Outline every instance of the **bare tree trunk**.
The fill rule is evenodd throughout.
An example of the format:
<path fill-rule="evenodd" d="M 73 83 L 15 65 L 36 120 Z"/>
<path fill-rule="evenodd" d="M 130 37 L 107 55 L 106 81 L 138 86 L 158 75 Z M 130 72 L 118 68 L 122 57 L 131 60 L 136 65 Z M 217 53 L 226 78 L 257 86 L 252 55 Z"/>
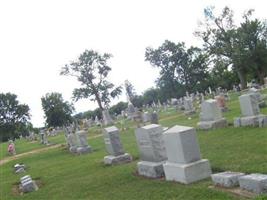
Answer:
<path fill-rule="evenodd" d="M 257 74 L 259 81 L 260 85 L 263 85 L 264 83 L 264 78 L 265 74 L 264 71 L 258 70 L 257 69 Z"/>
<path fill-rule="evenodd" d="M 241 88 L 242 90 L 247 88 L 247 82 L 245 73 L 240 70 L 238 70 L 237 73 L 240 80 Z"/>

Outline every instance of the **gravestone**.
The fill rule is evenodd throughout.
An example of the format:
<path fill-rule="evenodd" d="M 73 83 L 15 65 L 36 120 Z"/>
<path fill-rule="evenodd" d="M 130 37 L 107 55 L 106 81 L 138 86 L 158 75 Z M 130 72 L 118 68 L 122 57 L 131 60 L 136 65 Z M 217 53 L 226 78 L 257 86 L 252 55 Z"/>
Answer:
<path fill-rule="evenodd" d="M 256 100 L 257 99 L 259 107 L 260 108 L 266 107 L 266 103 L 264 97 L 259 91 L 259 90 L 255 88 L 251 88 L 249 89 L 247 94 L 251 94 L 255 95 Z"/>
<path fill-rule="evenodd" d="M 129 102 L 128 104 L 127 113 L 128 119 L 133 119 L 134 113 L 135 113 L 135 109 L 132 103 Z"/>
<path fill-rule="evenodd" d="M 184 109 L 185 109 L 184 113 L 187 115 L 194 114 L 195 112 L 194 105 L 193 107 L 193 102 L 191 98 L 184 98 Z"/>
<path fill-rule="evenodd" d="M 15 164 L 14 166 L 14 170 L 16 174 L 20 173 L 24 173 L 26 168 L 27 167 L 23 164 Z"/>
<path fill-rule="evenodd" d="M 168 159 L 166 163 L 163 164 L 166 180 L 171 181 L 176 181 L 181 183 L 188 184 L 210 177 L 211 173 L 211 170 L 209 162 L 207 159 L 201 159 L 199 147 L 197 140 L 196 134 L 196 130 L 194 128 L 177 125 L 164 132 L 163 136 L 167 154 Z"/>
<path fill-rule="evenodd" d="M 104 125 L 112 125 L 113 123 L 113 121 L 110 115 L 108 110 L 103 110 L 102 113 Z"/>
<path fill-rule="evenodd" d="M 20 190 L 24 193 L 32 192 L 38 190 L 38 187 L 35 182 L 29 175 L 25 175 L 27 176 L 22 176 L 24 177 L 20 178 L 20 183 L 21 183 L 19 187 L 20 187 Z"/>
<path fill-rule="evenodd" d="M 144 124 L 145 123 L 150 122 L 151 118 L 151 114 L 148 112 L 144 112 L 142 116 L 142 120 Z"/>
<path fill-rule="evenodd" d="M 242 116 L 234 119 L 234 125 L 235 127 L 246 126 L 255 126 L 262 127 L 267 126 L 267 116 L 265 115 L 260 114 L 260 111 L 257 98 L 254 94 L 250 93 L 251 94 L 246 94 L 239 96 L 239 100 Z"/>
<path fill-rule="evenodd" d="M 220 109 L 223 113 L 224 112 L 228 111 L 228 109 L 226 105 L 226 101 L 224 95 L 218 95 L 220 96 L 215 96 L 215 98 L 217 105 Z"/>
<path fill-rule="evenodd" d="M 150 123 L 153 124 L 158 124 L 158 115 L 156 111 L 153 111 L 151 114 Z"/>
<path fill-rule="evenodd" d="M 67 142 L 69 146 L 69 151 L 72 153 L 77 153 L 77 149 L 78 145 L 77 137 L 76 137 L 75 133 L 71 132 L 67 135 Z"/>
<path fill-rule="evenodd" d="M 211 176 L 212 180 L 214 184 L 214 185 L 223 187 L 230 188 L 234 187 L 239 186 L 239 179 L 240 177 L 246 175 L 243 173 L 238 172 L 234 172 L 226 171 L 228 172 L 224 172 L 213 174 Z"/>
<path fill-rule="evenodd" d="M 141 161 L 137 163 L 137 166 L 139 175 L 142 175 L 148 177 L 155 178 L 162 177 L 164 174 L 163 168 L 163 164 L 166 159 L 166 152 L 163 140 L 163 128 L 159 125 L 155 124 L 151 124 L 146 126 L 139 128 L 135 130 L 135 134 L 137 141 L 138 148 L 140 153 L 140 157 Z"/>
<path fill-rule="evenodd" d="M 123 147 L 123 146 L 120 140 L 119 131 L 117 127 L 113 126 L 106 128 L 104 128 L 103 132 L 104 140 L 107 152 L 109 153 L 109 155 L 104 157 L 104 164 L 108 165 L 119 164 L 130 162 L 132 161 L 132 158 L 130 154 L 124 152 Z"/>
<path fill-rule="evenodd" d="M 76 132 L 77 142 L 77 153 L 80 154 L 84 154 L 92 152 L 92 150 L 90 146 L 88 145 L 87 138 L 87 132 L 85 130 L 81 130 Z"/>
<path fill-rule="evenodd" d="M 200 129 L 205 130 L 217 128 L 227 127 L 227 122 L 225 118 L 222 117 L 221 111 L 217 105 L 215 100 L 211 99 L 207 100 L 205 100 L 201 105 L 200 120 L 201 121 L 197 124 Z"/>
<path fill-rule="evenodd" d="M 245 190 L 258 194 L 267 194 L 267 175 L 261 174 L 252 174 L 244 176 L 243 176 L 239 178 L 239 184 L 241 189 Z"/>

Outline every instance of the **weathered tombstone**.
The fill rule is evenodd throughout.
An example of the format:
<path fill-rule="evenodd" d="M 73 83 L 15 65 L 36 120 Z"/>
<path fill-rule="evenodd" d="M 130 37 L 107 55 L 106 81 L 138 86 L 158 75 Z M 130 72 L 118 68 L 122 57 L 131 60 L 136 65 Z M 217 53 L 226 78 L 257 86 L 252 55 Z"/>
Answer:
<path fill-rule="evenodd" d="M 178 100 L 176 98 L 172 98 L 171 101 L 171 105 L 175 106 L 176 105 L 178 104 Z"/>
<path fill-rule="evenodd" d="M 221 111 L 217 105 L 215 100 L 211 99 L 207 100 L 205 100 L 201 105 L 200 120 L 201 121 L 197 124 L 200 129 L 206 130 L 216 128 L 220 128 L 225 127 L 227 126 L 227 122 L 226 119 L 222 117 Z"/>
<path fill-rule="evenodd" d="M 166 180 L 171 181 L 176 181 L 181 183 L 188 184 L 210 177 L 211 173 L 211 170 L 209 162 L 207 159 L 201 159 L 199 147 L 196 136 L 196 132 L 194 128 L 190 127 L 180 126 L 177 125 L 164 132 L 163 136 L 168 159 L 166 163 L 163 164 Z"/>
<path fill-rule="evenodd" d="M 145 123 L 150 122 L 151 118 L 151 114 L 148 112 L 144 112 L 142 116 L 142 120 L 144 124 Z"/>
<path fill-rule="evenodd" d="M 241 176 L 239 179 L 239 184 L 241 189 L 245 190 L 258 194 L 267 194 L 267 175 L 261 174 L 249 174 L 251 175 Z"/>
<path fill-rule="evenodd" d="M 245 94 L 240 96 L 239 99 L 242 116 L 243 117 L 235 118 L 234 121 L 234 125 L 235 127 L 246 126 L 258 126 L 260 127 L 267 126 L 267 116 L 265 115 L 260 114 L 260 111 L 257 98 L 254 94 L 250 93 L 251 94 Z"/>
<path fill-rule="evenodd" d="M 107 152 L 109 153 L 109 155 L 104 157 L 104 164 L 108 165 L 119 164 L 130 162 L 132 161 L 132 158 L 130 154 L 124 152 L 123 147 L 123 146 L 120 140 L 119 131 L 117 127 L 113 126 L 106 128 L 104 128 L 103 132 L 104 140 Z"/>
<path fill-rule="evenodd" d="M 163 166 L 163 164 L 166 159 L 166 152 L 163 140 L 163 129 L 160 125 L 152 124 L 137 129 L 135 130 L 135 134 L 137 141 L 138 149 L 139 147 L 140 157 L 141 161 L 137 163 L 137 166 L 139 175 L 141 175 L 154 178 L 161 177 L 164 175 Z"/>
<path fill-rule="evenodd" d="M 133 119 L 133 116 L 135 112 L 135 109 L 132 103 L 129 102 L 128 104 L 127 113 L 128 119 Z"/>
<path fill-rule="evenodd" d="M 267 77 L 265 77 L 264 80 L 264 85 L 267 86 Z"/>
<path fill-rule="evenodd" d="M 264 99 L 264 96 L 260 93 L 258 89 L 254 88 L 250 88 L 248 91 L 248 94 L 252 94 L 255 95 L 256 100 L 257 99 L 259 107 L 261 108 L 266 107 L 266 103 Z"/>
<path fill-rule="evenodd" d="M 27 167 L 23 164 L 15 164 L 14 166 L 14 170 L 16 174 L 20 173 L 24 173 L 26 168 Z"/>
<path fill-rule="evenodd" d="M 139 128 L 141 125 L 142 121 L 142 117 L 143 113 L 139 110 L 137 109 L 133 115 L 132 116 L 132 120 L 137 124 L 135 125 Z"/>
<path fill-rule="evenodd" d="M 246 175 L 243 173 L 238 172 L 234 172 L 226 171 L 228 172 L 224 172 L 213 174 L 211 176 L 212 180 L 214 184 L 214 185 L 223 187 L 230 188 L 234 187 L 239 186 L 239 179 L 240 177 Z"/>
<path fill-rule="evenodd" d="M 92 152 L 92 150 L 90 146 L 88 145 L 87 138 L 87 133 L 85 130 L 81 130 L 76 132 L 78 146 L 77 144 L 77 153 L 79 154 L 83 154 Z"/>
<path fill-rule="evenodd" d="M 150 123 L 153 124 L 158 124 L 158 115 L 156 111 L 155 111 L 151 113 Z"/>
<path fill-rule="evenodd" d="M 218 106 L 222 112 L 224 112 L 228 111 L 228 109 L 226 105 L 226 101 L 224 95 L 217 95 L 219 96 L 215 96 L 215 99 Z"/>
<path fill-rule="evenodd" d="M 113 123 L 113 121 L 110 115 L 108 110 L 103 110 L 102 113 L 104 124 L 105 125 L 112 125 Z"/>
<path fill-rule="evenodd" d="M 193 102 L 191 98 L 184 98 L 184 109 L 185 109 L 184 113 L 187 115 L 194 114 L 195 112 L 194 105 L 193 107 Z"/>
<path fill-rule="evenodd" d="M 77 138 L 75 134 L 71 132 L 71 133 L 67 135 L 67 140 L 69 147 L 69 151 L 72 153 L 77 153 L 77 151 L 78 143 Z"/>
<path fill-rule="evenodd" d="M 20 183 L 20 188 L 24 193 L 31 192 L 38 190 L 38 187 L 35 182 L 29 175 L 25 175 L 27 176 L 23 176 L 20 180 L 21 184 Z"/>

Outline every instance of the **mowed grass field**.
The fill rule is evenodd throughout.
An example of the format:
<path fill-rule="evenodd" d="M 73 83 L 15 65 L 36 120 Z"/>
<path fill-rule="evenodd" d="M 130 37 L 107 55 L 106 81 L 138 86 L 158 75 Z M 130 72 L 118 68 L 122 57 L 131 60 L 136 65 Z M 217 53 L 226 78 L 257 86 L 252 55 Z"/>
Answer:
<path fill-rule="evenodd" d="M 210 188 L 212 184 L 211 179 L 207 179 L 190 185 L 185 185 L 174 182 L 168 182 L 163 179 L 149 179 L 141 177 L 136 174 L 136 164 L 139 160 L 139 154 L 134 134 L 134 124 L 128 120 L 127 124 L 130 128 L 126 131 L 121 131 L 121 138 L 125 151 L 133 155 L 134 161 L 127 164 L 115 166 L 104 166 L 103 161 L 103 157 L 107 155 L 100 129 L 95 127 L 89 130 L 88 137 L 88 141 L 94 150 L 93 153 L 78 156 L 70 154 L 64 145 L 60 147 L 36 154 L 32 154 L 9 162 L 0 167 L 0 200 L 21 199 L 30 199 L 34 200 L 45 199 L 65 200 L 72 199 L 90 199 L 94 200 L 101 199 L 113 200 L 128 199 L 166 199 L 195 200 L 210 199 L 223 200 L 246 199 L 235 195 Z M 231 93 L 231 99 L 227 104 L 229 108 L 229 112 L 223 114 L 227 119 L 229 123 L 229 127 L 210 131 L 203 131 L 197 130 L 197 135 L 201 150 L 202 158 L 206 158 L 210 161 L 213 173 L 228 170 L 249 173 L 262 173 L 267 174 L 267 127 L 263 128 L 244 127 L 238 128 L 233 127 L 233 118 L 241 115 L 238 100 L 238 95 Z M 199 113 L 193 115 L 189 118 L 182 113 L 174 110 L 160 113 L 160 125 L 170 127 L 177 125 L 195 126 L 199 120 Z M 26 194 L 20 195 L 17 190 L 17 185 L 21 176 L 28 174 L 41 185 L 38 191 Z M 46 148 L 37 142 L 31 143 L 25 140 L 16 141 L 17 154 L 40 148 Z M 12 166 L 17 163 L 25 163 L 28 167 L 27 172 L 19 175 L 14 174 Z M 65 144 L 64 134 L 48 138 L 53 143 L 58 144 Z M 6 150 L 7 144 L 3 142 L 0 146 L 1 153 L 0 160 L 8 157 Z M 267 196 L 259 196 L 253 199 L 267 200 Z M 267 115 L 267 108 L 263 108 L 261 112 Z M 267 89 L 263 93 L 267 94 Z"/>

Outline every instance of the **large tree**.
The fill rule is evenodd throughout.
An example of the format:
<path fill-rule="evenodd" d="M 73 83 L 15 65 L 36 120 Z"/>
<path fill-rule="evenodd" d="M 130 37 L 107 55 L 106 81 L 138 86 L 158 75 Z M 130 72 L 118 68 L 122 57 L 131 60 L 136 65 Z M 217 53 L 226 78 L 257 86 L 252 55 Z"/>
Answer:
<path fill-rule="evenodd" d="M 27 126 L 29 125 L 30 114 L 29 113 L 29 106 L 24 104 L 20 104 L 18 100 L 17 99 L 17 95 L 9 93 L 0 93 L 0 141 L 6 141 L 10 138 L 16 138 L 20 135 L 26 135 L 28 134 L 27 130 Z"/>
<path fill-rule="evenodd" d="M 62 69 L 60 75 L 67 75 L 71 76 L 76 77 L 79 82 L 80 82 L 82 87 L 74 89 L 73 93 L 73 97 L 76 101 L 82 98 L 89 98 L 93 101 L 96 101 L 101 111 L 103 111 L 109 105 L 110 101 L 121 93 L 121 87 L 115 87 L 113 83 L 109 82 L 107 78 L 108 75 L 111 70 L 107 62 L 111 57 L 111 54 L 104 53 L 103 55 L 95 51 L 91 50 L 85 50 L 78 58 L 78 60 L 70 62 L 71 63 L 66 65 Z"/>
<path fill-rule="evenodd" d="M 201 81 L 205 80 L 207 75 L 207 71 L 206 67 L 207 57 L 203 54 L 199 48 L 194 47 L 186 48 L 184 43 L 176 43 L 166 40 L 161 46 L 156 49 L 150 48 L 151 47 L 146 48 L 145 60 L 151 62 L 152 66 L 160 68 L 160 76 L 158 80 L 158 86 L 162 89 L 167 89 L 167 91 L 170 95 L 170 97 L 176 97 L 178 93 L 180 97 L 186 90 L 191 92 L 194 91 L 196 85 Z M 169 96 L 168 94 L 165 95 Z"/>
<path fill-rule="evenodd" d="M 230 68 L 238 75 L 242 88 L 246 88 L 247 79 L 249 74 L 257 74 L 257 78 L 263 83 L 263 77 L 266 73 L 266 55 L 267 51 L 266 44 L 267 40 L 266 33 L 267 31 L 266 24 L 256 19 L 251 19 L 252 14 L 252 10 L 247 11 L 243 16 L 244 21 L 238 26 L 234 24 L 233 16 L 234 14 L 231 8 L 225 7 L 220 15 L 214 15 L 214 8 L 209 7 L 204 10 L 205 16 L 205 21 L 200 23 L 200 29 L 195 34 L 204 40 L 204 48 L 213 62 L 217 62 L 216 60 L 224 61 L 225 69 Z"/>
<path fill-rule="evenodd" d="M 71 115 L 74 110 L 74 108 L 72 104 L 68 102 L 63 100 L 62 94 L 58 93 L 48 93 L 43 97 L 41 98 L 42 106 L 43 109 L 45 114 L 46 122 L 47 126 L 50 127 L 64 126 L 72 122 L 72 117 Z"/>

